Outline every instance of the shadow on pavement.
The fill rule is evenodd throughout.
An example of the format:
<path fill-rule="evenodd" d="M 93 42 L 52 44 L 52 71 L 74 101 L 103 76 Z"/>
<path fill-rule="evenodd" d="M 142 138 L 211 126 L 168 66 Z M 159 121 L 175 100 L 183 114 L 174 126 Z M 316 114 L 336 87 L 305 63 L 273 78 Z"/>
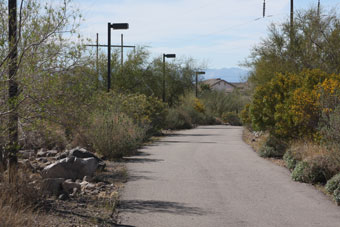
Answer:
<path fill-rule="evenodd" d="M 131 181 L 146 180 L 154 180 L 154 178 L 146 176 L 138 175 L 130 175 L 132 176 L 128 176 L 127 180 L 131 182 Z"/>
<path fill-rule="evenodd" d="M 196 144 L 200 143 L 205 144 L 216 144 L 216 142 L 205 142 L 189 141 L 183 141 L 177 140 L 179 141 L 172 140 L 170 141 L 166 140 L 168 141 L 163 141 L 157 142 L 160 146 L 160 144 L 175 143 L 192 143 Z"/>
<path fill-rule="evenodd" d="M 115 227 L 137 227 L 135 226 L 130 225 L 118 224 L 114 224 Z"/>
<path fill-rule="evenodd" d="M 165 137 L 205 137 L 212 136 L 216 137 L 217 136 L 222 136 L 219 134 L 179 134 L 176 133 L 168 135 Z"/>
<path fill-rule="evenodd" d="M 118 207 L 120 211 L 124 212 L 139 213 L 143 214 L 146 213 L 168 213 L 182 215 L 205 215 L 209 213 L 200 208 L 187 206 L 183 203 L 171 202 L 166 201 L 148 200 L 122 200 L 119 205 Z"/>
<path fill-rule="evenodd" d="M 123 161 L 126 163 L 145 163 L 156 162 L 160 162 L 164 161 L 163 159 L 159 159 L 143 158 L 135 158 L 125 157 L 127 158 L 123 158 Z"/>
<path fill-rule="evenodd" d="M 242 127 L 243 126 L 231 126 L 227 127 L 227 126 L 225 127 L 200 127 L 197 129 L 202 130 L 212 130 L 210 129 L 217 130 L 229 130 L 238 129 Z"/>

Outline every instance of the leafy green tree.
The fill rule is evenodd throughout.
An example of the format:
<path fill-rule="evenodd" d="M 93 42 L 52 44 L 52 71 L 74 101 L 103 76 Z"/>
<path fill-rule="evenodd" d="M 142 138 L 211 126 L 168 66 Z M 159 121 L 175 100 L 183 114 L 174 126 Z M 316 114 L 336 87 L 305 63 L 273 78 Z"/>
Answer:
<path fill-rule="evenodd" d="M 71 41 L 71 36 L 75 34 L 78 23 L 81 17 L 78 11 L 70 8 L 70 0 L 42 4 L 36 0 L 26 1 L 22 0 L 19 5 L 17 39 L 14 47 L 18 49 L 18 55 L 17 62 L 18 68 L 15 73 L 16 80 L 19 88 L 19 96 L 14 100 L 9 100 L 6 94 L 8 87 L 7 82 L 12 78 L 8 78 L 7 70 L 9 62 L 9 56 L 10 54 L 7 28 L 8 26 L 8 10 L 5 1 L 0 1 L 0 29 L 5 32 L 0 33 L 0 93 L 1 97 L 0 116 L 0 122 L 2 129 L 0 135 L 3 148 L 9 142 L 4 134 L 8 131 L 4 124 L 8 119 L 11 110 L 17 111 L 18 115 L 19 128 L 25 128 L 26 123 L 41 116 L 43 99 L 51 96 L 50 90 L 41 90 L 42 87 L 52 83 L 60 75 L 71 70 L 80 64 L 80 56 L 83 50 L 81 45 L 76 45 L 76 41 Z M 9 103 L 14 106 L 8 111 Z M 26 133 L 21 133 L 23 137 Z"/>
<path fill-rule="evenodd" d="M 305 69 L 320 69 L 325 72 L 330 73 L 340 73 L 340 41 L 340 19 L 335 10 L 328 12 L 321 11 L 320 15 L 317 10 L 313 8 L 308 10 L 295 13 L 293 36 L 293 45 L 290 44 L 290 25 L 289 20 L 278 25 L 272 24 L 269 28 L 269 33 L 268 37 L 252 50 L 251 56 L 245 64 L 252 69 L 249 80 L 255 87 L 259 85 L 264 84 L 269 81 L 278 73 L 298 73 Z"/>

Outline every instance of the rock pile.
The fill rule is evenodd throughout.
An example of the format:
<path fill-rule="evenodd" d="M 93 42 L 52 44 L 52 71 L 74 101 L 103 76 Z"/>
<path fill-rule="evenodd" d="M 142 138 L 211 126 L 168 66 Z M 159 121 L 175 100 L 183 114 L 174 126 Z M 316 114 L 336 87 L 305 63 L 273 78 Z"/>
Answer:
<path fill-rule="evenodd" d="M 75 196 L 79 193 L 84 194 L 95 195 L 107 190 L 111 191 L 114 186 L 103 182 L 96 182 L 91 179 L 97 171 L 103 171 L 105 168 L 105 162 L 101 159 L 92 153 L 87 151 L 86 149 L 77 147 L 71 150 L 65 151 L 61 153 L 55 150 L 47 150 L 41 149 L 36 152 L 28 150 L 19 152 L 20 161 L 20 165 L 25 168 L 29 169 L 33 172 L 40 173 L 42 180 L 40 187 L 44 194 L 49 195 L 54 195 L 59 196 L 59 199 L 66 199 L 70 197 Z"/>

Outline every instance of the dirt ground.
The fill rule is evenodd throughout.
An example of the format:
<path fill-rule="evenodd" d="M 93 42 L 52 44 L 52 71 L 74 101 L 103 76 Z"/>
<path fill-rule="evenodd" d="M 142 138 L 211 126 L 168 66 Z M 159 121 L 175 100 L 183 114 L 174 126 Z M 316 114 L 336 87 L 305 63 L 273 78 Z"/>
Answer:
<path fill-rule="evenodd" d="M 105 181 L 113 186 L 111 191 L 100 192 L 98 195 L 82 195 L 80 194 L 75 197 L 62 200 L 55 198 L 50 198 L 44 202 L 43 208 L 39 213 L 36 224 L 39 226 L 61 226 L 65 227 L 78 226 L 115 226 L 117 217 L 116 209 L 117 203 L 119 200 L 119 194 L 127 177 L 127 173 L 124 162 L 116 162 L 106 161 L 107 166 L 105 171 L 96 175 L 95 178 L 101 181 Z"/>

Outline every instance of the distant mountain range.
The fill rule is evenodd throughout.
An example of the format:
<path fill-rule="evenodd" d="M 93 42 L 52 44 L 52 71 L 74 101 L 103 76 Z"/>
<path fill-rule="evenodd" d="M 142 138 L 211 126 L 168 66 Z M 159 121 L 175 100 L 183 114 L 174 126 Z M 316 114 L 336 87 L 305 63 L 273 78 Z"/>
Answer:
<path fill-rule="evenodd" d="M 204 75 L 204 79 L 220 78 L 228 82 L 241 82 L 245 81 L 249 73 L 249 71 L 241 68 L 233 67 L 231 68 L 211 69 L 206 69 L 206 74 Z"/>

